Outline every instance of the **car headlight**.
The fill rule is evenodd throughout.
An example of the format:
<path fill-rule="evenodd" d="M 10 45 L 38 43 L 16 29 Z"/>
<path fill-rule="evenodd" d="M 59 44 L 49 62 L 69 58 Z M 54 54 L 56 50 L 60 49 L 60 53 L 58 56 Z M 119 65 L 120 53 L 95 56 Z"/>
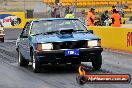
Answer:
<path fill-rule="evenodd" d="M 49 49 L 53 49 L 53 44 L 51 43 L 45 43 L 47 44 L 42 44 L 42 50 Z"/>
<path fill-rule="evenodd" d="M 40 51 L 45 50 L 49 50 L 53 49 L 53 44 L 51 43 L 47 43 L 43 44 L 37 44 L 36 46 L 36 50 Z"/>
<path fill-rule="evenodd" d="M 89 40 L 87 44 L 89 48 L 90 47 L 101 46 L 101 41 L 99 40 Z"/>

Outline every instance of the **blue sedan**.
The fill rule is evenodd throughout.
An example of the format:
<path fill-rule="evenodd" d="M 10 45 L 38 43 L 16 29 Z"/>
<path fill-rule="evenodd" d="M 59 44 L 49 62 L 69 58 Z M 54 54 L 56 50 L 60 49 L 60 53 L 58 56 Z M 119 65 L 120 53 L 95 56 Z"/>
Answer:
<path fill-rule="evenodd" d="M 20 66 L 27 66 L 31 61 L 32 65 L 33 72 L 40 72 L 42 63 L 43 64 L 68 64 L 66 63 L 75 64 L 73 65 L 81 64 L 81 62 L 92 62 L 92 65 L 95 70 L 99 70 L 101 68 L 102 62 L 102 57 L 101 53 L 103 49 L 101 46 L 101 39 L 97 37 L 81 23 L 79 19 L 57 18 L 44 18 L 46 19 L 41 19 L 28 22 L 26 24 L 17 40 L 16 45 L 16 49 L 18 52 L 18 62 Z"/>

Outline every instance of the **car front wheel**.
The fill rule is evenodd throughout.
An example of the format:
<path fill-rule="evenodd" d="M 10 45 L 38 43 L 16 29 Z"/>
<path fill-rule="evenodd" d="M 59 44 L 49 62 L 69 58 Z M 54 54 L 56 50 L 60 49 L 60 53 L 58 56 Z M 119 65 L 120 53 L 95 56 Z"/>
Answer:
<path fill-rule="evenodd" d="M 102 63 L 102 55 L 100 54 L 98 55 L 96 55 L 92 60 L 92 65 L 94 70 L 100 70 Z"/>
<path fill-rule="evenodd" d="M 29 62 L 25 60 L 25 59 L 18 50 L 18 64 L 21 66 L 28 66 Z"/>
<path fill-rule="evenodd" d="M 36 60 L 35 54 L 32 54 L 32 68 L 33 72 L 38 73 L 40 72 L 41 68 L 41 66 L 37 59 Z"/>

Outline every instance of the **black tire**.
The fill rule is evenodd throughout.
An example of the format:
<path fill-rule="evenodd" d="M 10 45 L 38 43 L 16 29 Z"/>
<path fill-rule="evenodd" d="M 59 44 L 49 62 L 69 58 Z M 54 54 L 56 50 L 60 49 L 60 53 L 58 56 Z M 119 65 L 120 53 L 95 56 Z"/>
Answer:
<path fill-rule="evenodd" d="M 36 58 L 35 54 L 33 52 L 31 56 L 32 60 L 32 69 L 34 73 L 40 73 L 41 69 L 41 65 L 40 64 Z"/>
<path fill-rule="evenodd" d="M 15 26 L 15 22 L 13 20 L 11 23 L 12 26 Z"/>
<path fill-rule="evenodd" d="M 93 60 L 92 58 L 92 65 L 94 70 L 100 70 L 102 63 L 102 55 L 100 53 L 98 56 L 97 54 L 94 58 Z"/>
<path fill-rule="evenodd" d="M 25 59 L 18 50 L 18 64 L 21 66 L 28 66 L 29 62 L 26 60 Z"/>
<path fill-rule="evenodd" d="M 19 18 L 17 18 L 18 25 L 19 24 L 21 23 L 21 19 Z"/>
<path fill-rule="evenodd" d="M 1 42 L 4 42 L 4 38 L 5 37 L 1 38 Z"/>
<path fill-rule="evenodd" d="M 17 21 L 14 21 L 14 19 L 11 23 L 12 26 L 16 26 L 20 24 L 21 23 L 21 19 L 19 18 L 17 18 Z"/>

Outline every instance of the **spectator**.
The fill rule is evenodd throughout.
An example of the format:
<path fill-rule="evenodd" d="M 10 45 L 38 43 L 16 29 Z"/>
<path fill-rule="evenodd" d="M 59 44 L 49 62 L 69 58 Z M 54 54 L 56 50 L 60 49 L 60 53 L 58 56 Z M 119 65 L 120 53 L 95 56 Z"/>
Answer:
<path fill-rule="evenodd" d="M 105 21 L 109 19 L 108 12 L 107 10 L 105 11 L 101 14 L 101 23 L 104 27 L 106 25 L 105 22 Z"/>
<path fill-rule="evenodd" d="M 85 9 L 83 9 L 84 10 L 81 10 L 82 15 L 84 18 L 86 14 L 85 13 Z"/>
<path fill-rule="evenodd" d="M 60 18 L 60 12 L 59 8 L 56 8 L 55 18 L 56 16 L 56 18 Z"/>
<path fill-rule="evenodd" d="M 128 9 L 128 5 L 127 0 L 124 5 L 124 8 L 127 9 Z"/>
<path fill-rule="evenodd" d="M 75 13 L 74 12 L 74 6 L 72 5 L 70 6 L 69 7 L 69 12 Z"/>
<path fill-rule="evenodd" d="M 55 17 L 55 6 L 53 5 L 51 5 L 51 17 Z"/>
<path fill-rule="evenodd" d="M 94 26 L 94 18 L 95 20 L 94 13 L 95 9 L 93 8 L 92 7 L 88 13 L 87 18 L 87 25 L 90 26 Z"/>
<path fill-rule="evenodd" d="M 122 8 L 121 10 L 121 17 L 125 18 L 123 17 L 125 17 L 125 14 Z"/>
<path fill-rule="evenodd" d="M 67 18 L 74 18 L 74 14 L 73 16 L 72 12 L 70 12 L 64 17 Z"/>
<path fill-rule="evenodd" d="M 115 9 L 115 6 L 112 6 L 112 10 Z"/>
<path fill-rule="evenodd" d="M 55 6 L 55 10 L 59 9 L 59 5 L 57 3 Z"/>
<path fill-rule="evenodd" d="M 65 10 L 65 14 L 68 14 L 69 12 L 69 6 L 67 6 Z"/>
<path fill-rule="evenodd" d="M 81 20 L 85 25 L 86 23 L 86 19 L 85 21 L 86 15 L 85 9 L 82 9 L 81 12 L 82 19 Z"/>
<path fill-rule="evenodd" d="M 112 27 L 120 27 L 121 25 L 121 18 L 117 10 L 116 12 L 116 9 L 113 9 L 113 13 L 110 18 L 112 19 Z"/>
<path fill-rule="evenodd" d="M 121 17 L 122 11 L 121 13 L 122 6 L 120 2 L 117 2 L 116 7 L 116 12 L 117 10 Z"/>
<path fill-rule="evenodd" d="M 62 4 L 61 2 L 59 8 L 60 6 L 60 17 L 64 17 L 64 10 L 65 10 L 63 5 Z"/>

